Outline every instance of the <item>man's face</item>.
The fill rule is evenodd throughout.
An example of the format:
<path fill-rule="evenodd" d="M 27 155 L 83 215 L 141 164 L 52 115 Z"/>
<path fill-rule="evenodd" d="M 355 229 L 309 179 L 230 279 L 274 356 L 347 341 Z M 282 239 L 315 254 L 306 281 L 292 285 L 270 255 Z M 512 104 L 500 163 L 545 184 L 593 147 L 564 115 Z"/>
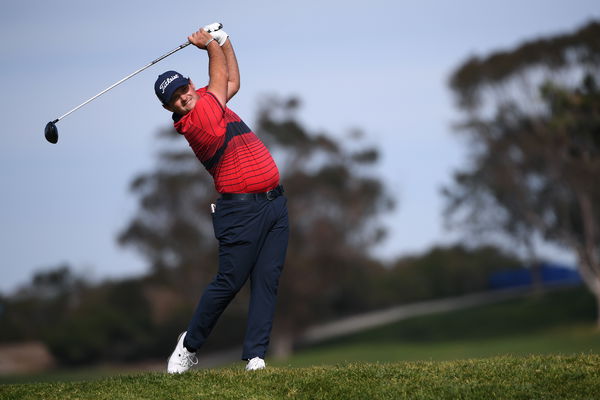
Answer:
<path fill-rule="evenodd" d="M 168 105 L 164 106 L 166 109 L 179 115 L 184 115 L 191 111 L 195 106 L 196 102 L 199 97 L 195 90 L 194 84 L 190 80 L 190 83 L 179 88 L 175 91 Z"/>

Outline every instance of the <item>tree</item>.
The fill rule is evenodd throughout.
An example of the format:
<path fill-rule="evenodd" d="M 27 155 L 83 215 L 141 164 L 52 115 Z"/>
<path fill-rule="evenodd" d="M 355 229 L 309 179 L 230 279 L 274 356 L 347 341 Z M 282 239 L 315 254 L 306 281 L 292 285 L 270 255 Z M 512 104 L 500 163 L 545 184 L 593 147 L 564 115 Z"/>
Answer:
<path fill-rule="evenodd" d="M 359 288 L 345 278 L 350 275 L 360 275 L 374 264 L 368 254 L 369 247 L 385 236 L 377 215 L 393 206 L 382 183 L 368 174 L 368 167 L 377 163 L 378 151 L 362 143 L 358 134 L 336 141 L 325 135 L 311 132 L 298 121 L 296 116 L 300 106 L 298 99 L 283 100 L 273 97 L 261 104 L 255 128 L 257 135 L 263 139 L 278 162 L 282 182 L 286 192 L 291 223 L 291 233 L 286 262 L 279 290 L 278 311 L 274 327 L 274 352 L 282 355 L 290 351 L 295 337 L 308 325 L 344 311 L 345 307 L 356 302 L 342 300 L 354 297 L 359 298 Z M 161 152 L 157 171 L 139 176 L 132 182 L 132 189 L 139 199 L 139 211 L 119 237 L 120 244 L 133 246 L 148 260 L 154 271 L 156 286 L 186 292 L 181 301 L 194 305 L 201 290 L 216 271 L 217 247 L 208 210 L 209 204 L 217 197 L 210 178 L 192 152 L 182 146 L 183 140 L 171 127 L 161 133 L 161 137 L 178 138 L 177 148 L 168 147 Z M 362 147 L 355 152 L 347 143 Z"/>
<path fill-rule="evenodd" d="M 186 302 L 198 300 L 198 293 L 196 285 L 206 283 L 211 278 L 211 270 L 202 265 L 212 265 L 216 256 L 216 249 L 209 207 L 215 196 L 211 178 L 206 172 L 190 150 L 182 151 L 181 146 L 173 147 L 171 142 L 182 137 L 170 126 L 158 132 L 158 136 L 163 139 L 163 147 L 158 156 L 158 166 L 155 171 L 141 174 L 133 180 L 130 187 L 132 192 L 138 197 L 139 205 L 137 213 L 124 230 L 119 235 L 118 240 L 121 245 L 134 247 L 148 262 L 153 276 L 156 290 L 165 286 L 175 288 L 179 297 Z"/>
<path fill-rule="evenodd" d="M 452 74 L 450 84 L 466 120 L 458 129 L 468 136 L 471 146 L 470 165 L 455 174 L 453 184 L 443 190 L 447 200 L 447 216 L 450 221 L 462 223 L 468 230 L 485 231 L 500 231 L 531 247 L 532 235 L 537 234 L 549 242 L 563 246 L 577 254 L 581 273 L 588 287 L 596 297 L 600 312 L 600 188 L 597 183 L 600 172 L 600 94 L 597 83 L 600 77 L 600 24 L 593 21 L 575 32 L 531 41 L 509 51 L 496 52 L 483 59 L 476 57 L 469 59 Z"/>
<path fill-rule="evenodd" d="M 0 316 L 0 341 L 30 340 L 43 338 L 47 330 L 55 328 L 64 314 L 70 309 L 76 307 L 79 302 L 81 294 L 87 289 L 88 283 L 81 277 L 73 273 L 71 267 L 67 264 L 60 264 L 34 273 L 30 282 L 22 287 L 12 296 L 2 302 Z"/>
<path fill-rule="evenodd" d="M 367 173 L 367 167 L 376 163 L 378 159 L 378 152 L 376 148 L 360 145 L 358 151 L 351 151 L 347 143 L 360 141 L 361 133 L 356 131 L 352 135 L 341 140 L 333 140 L 325 135 L 311 132 L 300 124 L 295 116 L 301 105 L 297 99 L 284 100 L 272 98 L 263 103 L 259 113 L 257 131 L 279 158 L 284 185 L 290 200 L 288 204 L 291 222 L 291 235 L 286 264 L 281 284 L 278 313 L 275 325 L 275 352 L 283 355 L 289 352 L 294 338 L 310 324 L 350 311 L 338 308 L 342 304 L 347 303 L 356 307 L 361 296 L 367 299 L 367 288 L 363 286 L 364 292 L 352 285 L 365 280 L 350 280 L 350 276 L 359 277 L 373 267 L 368 253 L 369 247 L 383 239 L 385 233 L 377 216 L 393 207 L 393 203 L 382 182 Z"/>
<path fill-rule="evenodd" d="M 434 247 L 419 256 L 409 256 L 397 260 L 392 267 L 382 278 L 384 279 L 379 285 L 379 291 L 391 293 L 389 297 L 393 301 L 387 306 L 438 298 L 445 298 L 486 291 L 490 289 L 490 275 L 496 272 L 522 268 L 522 262 L 512 254 L 490 245 L 471 248 L 461 245 L 457 245 L 449 247 Z"/>
<path fill-rule="evenodd" d="M 86 289 L 76 305 L 62 309 L 60 314 L 53 316 L 55 323 L 42 328 L 44 341 L 56 358 L 64 365 L 79 365 L 102 361 L 129 361 L 146 357 L 157 357 L 163 354 L 157 347 L 158 340 L 154 334 L 157 330 L 151 320 L 148 302 L 144 293 L 143 281 L 139 279 L 130 279 L 117 282 L 108 282 Z"/>

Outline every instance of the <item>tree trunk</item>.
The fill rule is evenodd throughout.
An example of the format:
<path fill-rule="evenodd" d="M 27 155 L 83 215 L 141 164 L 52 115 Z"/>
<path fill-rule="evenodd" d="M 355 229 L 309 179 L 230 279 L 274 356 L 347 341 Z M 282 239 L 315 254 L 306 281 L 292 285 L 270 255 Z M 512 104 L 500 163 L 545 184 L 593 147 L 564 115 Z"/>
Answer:
<path fill-rule="evenodd" d="M 535 295 L 541 296 L 543 292 L 543 280 L 541 270 L 541 265 L 538 258 L 531 238 L 525 238 L 524 240 L 532 281 L 532 287 Z"/>
<path fill-rule="evenodd" d="M 600 328 L 600 277 L 594 273 L 594 268 L 587 263 L 587 258 L 584 254 L 580 254 L 580 265 L 579 270 L 583 280 L 587 287 L 596 299 L 597 308 L 596 309 L 596 325 L 599 330 Z"/>
<path fill-rule="evenodd" d="M 279 331 L 273 335 L 272 342 L 270 346 L 270 353 L 274 358 L 279 360 L 288 358 L 293 354 L 294 337 L 293 333 L 288 331 Z"/>
<path fill-rule="evenodd" d="M 592 203 L 588 194 L 583 191 L 578 191 L 577 196 L 580 208 L 583 228 L 584 239 L 579 250 L 580 265 L 580 269 L 585 282 L 595 296 L 597 303 L 597 315 L 596 324 L 598 329 L 600 329 L 600 261 L 597 251 L 597 234 L 598 230 Z"/>
<path fill-rule="evenodd" d="M 596 330 L 600 331 L 600 295 L 595 295 L 596 299 L 597 312 L 596 319 Z"/>

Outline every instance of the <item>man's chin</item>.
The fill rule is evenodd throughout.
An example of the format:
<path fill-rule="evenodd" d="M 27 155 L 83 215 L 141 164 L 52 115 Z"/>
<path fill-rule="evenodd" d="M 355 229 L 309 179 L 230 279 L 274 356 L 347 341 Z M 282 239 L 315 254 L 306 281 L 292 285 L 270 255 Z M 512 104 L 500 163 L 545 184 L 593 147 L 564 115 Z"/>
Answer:
<path fill-rule="evenodd" d="M 183 110 L 186 114 L 192 110 L 193 110 L 195 104 L 187 104 L 183 109 Z"/>
<path fill-rule="evenodd" d="M 185 115 L 190 112 L 193 108 L 194 107 L 180 107 L 176 112 L 176 114 L 181 115 Z"/>

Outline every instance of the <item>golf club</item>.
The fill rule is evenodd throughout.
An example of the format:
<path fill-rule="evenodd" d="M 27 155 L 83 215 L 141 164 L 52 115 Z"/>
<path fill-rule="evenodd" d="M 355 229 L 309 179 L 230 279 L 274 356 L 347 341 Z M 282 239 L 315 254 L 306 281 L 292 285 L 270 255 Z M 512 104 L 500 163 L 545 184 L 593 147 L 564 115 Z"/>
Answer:
<path fill-rule="evenodd" d="M 188 42 L 182 44 L 176 48 L 163 55 L 115 83 L 71 110 L 54 120 L 47 123 L 45 129 L 45 137 L 48 142 L 56 144 L 58 140 L 58 131 L 56 125 L 56 123 L 62 119 L 85 105 L 98 97 L 122 83 L 137 74 L 157 63 L 163 59 L 182 49 L 190 44 L 189 40 Z"/>

